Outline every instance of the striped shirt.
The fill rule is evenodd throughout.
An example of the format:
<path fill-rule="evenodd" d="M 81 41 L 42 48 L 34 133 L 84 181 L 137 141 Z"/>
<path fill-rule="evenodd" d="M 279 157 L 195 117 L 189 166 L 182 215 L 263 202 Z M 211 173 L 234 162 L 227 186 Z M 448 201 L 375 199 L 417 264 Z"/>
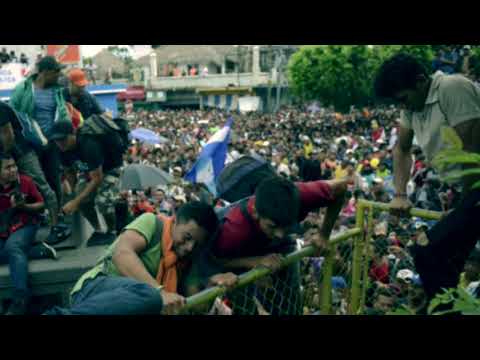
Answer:
<path fill-rule="evenodd" d="M 47 138 L 49 138 L 50 132 L 54 124 L 56 111 L 55 91 L 53 88 L 47 89 L 38 89 L 36 88 L 34 92 L 34 113 L 33 117 L 38 123 L 42 131 Z"/>

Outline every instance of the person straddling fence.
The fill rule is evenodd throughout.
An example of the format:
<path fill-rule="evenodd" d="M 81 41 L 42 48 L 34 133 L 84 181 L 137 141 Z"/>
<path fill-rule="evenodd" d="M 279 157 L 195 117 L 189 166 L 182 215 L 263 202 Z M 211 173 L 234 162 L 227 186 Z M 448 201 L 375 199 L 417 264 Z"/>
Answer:
<path fill-rule="evenodd" d="M 480 153 L 480 88 L 463 75 L 448 75 L 438 72 L 430 77 L 424 66 L 414 57 L 404 54 L 399 54 L 384 62 L 377 75 L 375 85 L 376 96 L 380 98 L 392 99 L 406 108 L 400 124 L 399 140 L 394 152 L 394 171 L 396 194 L 391 204 L 394 211 L 406 213 L 412 206 L 408 199 L 406 190 L 412 163 L 411 149 L 414 135 L 429 162 L 443 147 L 441 132 L 441 127 L 452 127 L 463 142 L 465 152 Z M 468 257 L 474 248 L 480 234 L 478 223 L 480 216 L 480 189 L 473 190 L 472 185 L 479 180 L 479 176 L 469 176 L 464 182 L 464 198 L 457 208 L 428 231 L 421 235 L 414 250 L 415 265 L 429 299 L 442 292 L 442 289 L 455 288 L 459 282 L 459 278 Z"/>
<path fill-rule="evenodd" d="M 344 197 L 347 187 L 347 180 L 309 182 L 305 183 L 294 183 L 279 177 L 274 177 L 264 181 L 258 186 L 254 195 L 226 209 L 219 229 L 210 246 L 211 253 L 205 255 L 204 260 L 195 262 L 186 281 L 187 291 L 196 292 L 206 285 L 206 281 L 215 271 L 220 272 L 231 271 L 238 274 L 259 267 L 266 267 L 276 271 L 280 269 L 282 256 L 295 251 L 296 242 L 288 236 L 292 229 L 311 212 L 327 206 L 327 211 L 323 224 L 319 224 L 319 231 L 311 240 L 320 252 L 325 249 L 332 230 L 344 202 Z M 298 263 L 275 274 L 272 281 L 279 285 L 265 299 L 257 293 L 259 301 L 272 302 L 273 306 L 272 315 L 300 314 L 302 310 L 300 304 L 300 284 Z M 288 301 L 283 301 L 282 297 L 288 298 Z M 251 308 L 256 309 L 253 302 Z"/>
<path fill-rule="evenodd" d="M 49 315 L 117 315 L 176 314 L 186 300 L 179 294 L 177 289 L 182 277 L 182 267 L 191 257 L 192 253 L 202 248 L 217 229 L 218 220 L 212 206 L 197 202 L 191 202 L 179 209 L 175 217 L 170 218 L 159 215 L 158 217 L 153 214 L 144 214 L 126 227 L 124 231 L 110 247 L 96 266 L 81 277 L 71 292 L 72 306 L 68 309 L 54 308 L 45 314 Z"/>

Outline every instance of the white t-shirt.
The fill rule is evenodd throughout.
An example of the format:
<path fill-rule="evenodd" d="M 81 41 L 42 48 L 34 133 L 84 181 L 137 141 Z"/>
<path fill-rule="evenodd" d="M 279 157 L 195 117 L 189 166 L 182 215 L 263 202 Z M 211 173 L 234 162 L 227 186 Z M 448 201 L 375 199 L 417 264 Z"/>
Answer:
<path fill-rule="evenodd" d="M 428 161 L 431 161 L 444 145 L 442 141 L 441 132 L 441 127 L 454 127 L 464 122 L 474 119 L 480 119 L 480 88 L 467 78 L 461 75 L 446 75 L 439 71 L 433 75 L 432 83 L 430 89 L 423 111 L 417 112 L 403 111 L 401 118 L 401 126 L 405 128 L 414 130 L 416 139 L 419 145 L 422 149 Z"/>
<path fill-rule="evenodd" d="M 469 284 L 466 291 L 472 296 L 475 296 L 475 294 L 477 290 L 480 285 L 480 281 L 476 281 Z"/>
<path fill-rule="evenodd" d="M 397 128 L 393 128 L 391 131 L 391 135 L 390 136 L 388 150 L 392 150 L 396 145 L 398 138 L 398 132 Z"/>

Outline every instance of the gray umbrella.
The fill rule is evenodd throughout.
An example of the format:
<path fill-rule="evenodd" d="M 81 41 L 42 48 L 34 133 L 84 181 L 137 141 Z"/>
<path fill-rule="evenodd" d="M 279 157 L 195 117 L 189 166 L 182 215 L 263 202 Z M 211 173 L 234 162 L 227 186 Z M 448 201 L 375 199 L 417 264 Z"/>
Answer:
<path fill-rule="evenodd" d="M 154 187 L 160 185 L 167 185 L 173 182 L 173 177 L 169 174 L 164 171 L 154 167 L 145 165 L 130 165 L 124 169 L 120 178 L 120 190 L 139 190 L 146 189 L 150 187 Z"/>

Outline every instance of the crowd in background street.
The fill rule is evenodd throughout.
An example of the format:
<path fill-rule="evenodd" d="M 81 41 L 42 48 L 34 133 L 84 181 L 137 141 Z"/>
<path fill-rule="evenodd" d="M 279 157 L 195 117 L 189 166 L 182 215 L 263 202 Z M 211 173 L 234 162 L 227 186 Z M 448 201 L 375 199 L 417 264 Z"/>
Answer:
<path fill-rule="evenodd" d="M 315 104 L 301 107 L 285 107 L 275 114 L 234 114 L 234 125 L 227 163 L 246 155 L 256 154 L 268 160 L 279 174 L 293 181 L 308 181 L 338 179 L 349 176 L 352 180 L 347 203 L 335 228 L 336 234 L 354 226 L 356 201 L 361 198 L 381 202 L 389 202 L 394 195 L 392 150 L 397 141 L 400 110 L 392 106 L 360 109 L 352 108 L 349 114 L 338 114 L 331 108 L 323 108 Z M 139 127 L 148 128 L 165 138 L 164 143 L 152 146 L 134 141 L 125 160 L 127 164 L 140 163 L 155 166 L 175 176 L 176 184 L 167 187 L 163 186 L 146 192 L 126 193 L 132 214 L 136 216 L 146 211 L 171 213 L 182 203 L 201 197 L 198 186 L 185 183 L 182 178 L 192 167 L 202 147 L 214 133 L 223 126 L 231 114 L 217 109 L 203 110 L 132 111 L 121 115 L 128 118 L 132 129 Z M 369 272 L 371 283 L 368 293 L 367 305 L 372 313 L 384 313 L 403 303 L 417 307 L 422 306 L 421 286 L 409 250 L 419 233 L 434 224 L 417 219 L 402 219 L 383 212 L 375 224 L 372 252 L 373 257 Z M 426 161 L 419 147 L 413 151 L 415 159 L 408 191 L 409 198 L 416 207 L 445 212 L 454 207 L 462 190 L 457 186 L 442 183 L 432 167 Z M 351 271 L 352 243 L 347 243 L 339 247 L 333 282 L 334 299 L 339 313 L 346 312 L 348 278 L 347 274 Z M 313 258 L 305 261 L 304 286 L 307 302 L 305 313 L 313 313 L 319 308 L 320 290 L 317 284 L 323 258 Z M 304 245 L 315 231 L 314 224 L 320 223 L 313 212 L 303 225 L 300 243 Z M 475 282 L 480 280 L 478 271 L 467 276 L 473 294 Z M 479 262 L 477 256 L 474 268 L 478 270 Z"/>
<path fill-rule="evenodd" d="M 464 45 L 458 46 L 451 45 L 449 46 L 444 46 L 440 47 L 437 53 L 432 65 L 433 71 L 441 71 L 447 74 L 462 73 L 468 76 L 470 73 L 469 67 L 470 67 L 469 61 L 471 56 L 471 45 Z"/>
<path fill-rule="evenodd" d="M 20 63 L 27 66 L 29 63 L 29 61 L 27 57 L 24 53 L 21 53 L 20 56 L 16 56 L 18 55 L 13 51 L 8 52 L 6 48 L 2 48 L 1 52 L 0 53 L 0 64 L 16 63 Z"/>
<path fill-rule="evenodd" d="M 231 163 L 245 155 L 264 158 L 279 175 L 293 182 L 307 182 L 349 179 L 346 203 L 334 227 L 333 236 L 354 227 L 356 210 L 359 198 L 388 204 L 396 193 L 393 181 L 393 150 L 399 138 L 400 109 L 393 106 L 379 106 L 359 109 L 352 106 L 348 113 L 338 113 L 332 108 L 317 104 L 283 107 L 275 113 L 237 113 L 217 109 L 195 110 L 190 109 L 154 111 L 135 110 L 130 105 L 114 121 L 85 89 L 88 82 L 84 73 L 78 70 L 70 71 L 66 89 L 57 83 L 62 67 L 52 58 L 46 57 L 37 64 L 37 71 L 15 89 L 9 106 L 2 104 L 1 128 L 3 153 L 0 190 L 6 194 L 4 204 L 6 211 L 18 207 L 27 215 L 18 228 L 6 223 L 4 238 L 11 243 L 17 238 L 32 238 L 16 231 L 29 223 L 33 211 L 35 217 L 32 232 L 37 230 L 37 215 L 46 207 L 49 213 L 50 239 L 54 242 L 63 237 L 62 217 L 80 211 L 95 230 L 88 243 L 103 245 L 111 244 L 126 226 L 146 213 L 174 216 L 183 205 L 197 201 L 221 207 L 226 203 L 210 195 L 204 185 L 185 182 L 185 175 L 192 169 L 205 145 L 232 117 L 233 125 L 226 163 Z M 375 217 L 373 236 L 369 251 L 372 255 L 368 269 L 368 285 L 365 304 L 367 314 L 384 314 L 404 304 L 414 309 L 424 308 L 426 299 L 422 291 L 422 284 L 410 250 L 434 223 L 414 218 L 403 218 L 384 212 Z M 443 183 L 419 147 L 415 146 L 412 151 L 414 159 L 405 196 L 417 207 L 447 213 L 461 201 L 461 186 Z M 351 282 L 353 244 L 351 239 L 336 247 L 332 284 L 332 296 L 335 313 L 346 314 Z M 320 309 L 323 256 L 302 260 L 302 283 L 305 315 L 315 313 Z M 149 165 L 169 174 L 170 180 L 154 187 L 120 190 L 122 169 L 134 164 Z M 459 284 L 474 296 L 479 296 L 480 258 L 478 247 L 468 259 Z M 323 211 L 308 215 L 297 231 L 297 247 L 309 245 L 320 232 L 319 226 L 328 215 Z M 131 140 L 123 144 L 123 118 L 132 130 L 149 129 L 159 137 L 155 144 Z M 48 145 L 32 146 L 39 139 L 33 131 L 29 139 L 20 129 L 28 118 L 34 118 L 49 141 Z M 454 66 L 458 60 L 451 49 L 443 49 L 436 65 L 443 71 L 457 71 Z M 33 180 L 40 190 L 29 194 L 36 203 L 26 204 L 16 198 L 16 186 L 27 188 Z M 95 207 L 99 208 L 105 219 L 107 230 L 99 223 Z M 185 218 L 203 210 L 195 204 Z M 22 269 L 27 270 L 26 251 L 22 250 Z M 135 226 L 149 228 L 142 217 Z M 24 272 L 19 284 L 26 287 L 26 270 Z M 28 289 L 23 289 L 22 302 L 28 300 Z M 29 175 L 32 179 L 17 176 L 17 166 L 21 173 Z M 23 302 L 17 313 L 26 310 Z M 159 279 L 164 270 L 159 266 Z"/>

